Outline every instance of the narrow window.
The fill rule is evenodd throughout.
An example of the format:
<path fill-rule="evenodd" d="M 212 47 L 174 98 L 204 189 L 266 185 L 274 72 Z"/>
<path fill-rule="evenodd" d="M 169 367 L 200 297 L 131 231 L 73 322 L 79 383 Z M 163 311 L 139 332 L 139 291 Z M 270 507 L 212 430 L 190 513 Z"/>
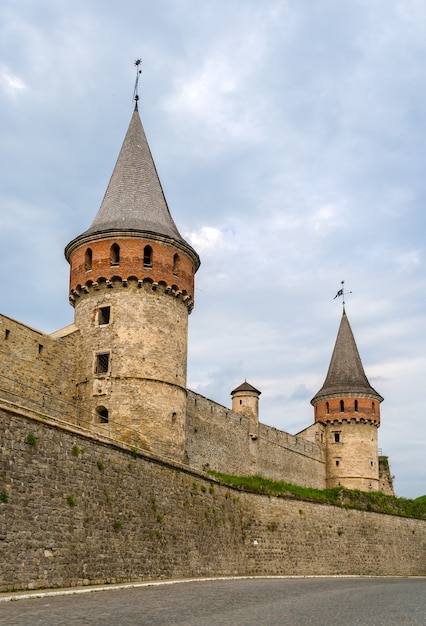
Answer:
<path fill-rule="evenodd" d="M 9 329 L 5 329 L 5 340 L 7 340 L 10 334 L 10 330 Z"/>
<path fill-rule="evenodd" d="M 100 353 L 96 354 L 95 365 L 95 372 L 96 374 L 107 373 L 109 369 L 109 359 L 110 355 L 109 352 L 105 352 L 107 353 Z"/>
<path fill-rule="evenodd" d="M 370 461 L 370 466 L 373 467 L 374 466 L 374 462 L 372 461 Z"/>
<path fill-rule="evenodd" d="M 179 271 L 179 266 L 180 262 L 179 255 L 176 253 L 173 258 L 173 274 L 177 276 Z"/>
<path fill-rule="evenodd" d="M 96 408 L 96 412 L 100 423 L 108 423 L 109 419 L 108 410 L 105 406 L 100 406 Z"/>
<path fill-rule="evenodd" d="M 152 247 L 148 245 L 144 247 L 143 262 L 144 267 L 152 267 L 152 252 L 153 254 Z"/>
<path fill-rule="evenodd" d="M 85 253 L 85 270 L 88 271 L 92 270 L 92 252 L 91 248 L 88 248 Z"/>
<path fill-rule="evenodd" d="M 99 325 L 106 325 L 110 323 L 110 313 L 111 307 L 109 306 L 105 306 L 107 307 L 100 307 L 98 314 L 98 321 Z"/>
<path fill-rule="evenodd" d="M 326 414 L 329 414 L 329 403 L 327 400 L 326 405 Z"/>
<path fill-rule="evenodd" d="M 357 412 L 358 412 L 358 401 L 359 400 L 355 399 L 354 404 L 354 411 Z"/>
<path fill-rule="evenodd" d="M 110 251 L 110 255 L 111 265 L 119 265 L 120 259 L 120 248 L 118 244 L 114 243 L 111 247 Z"/>
<path fill-rule="evenodd" d="M 339 443 L 340 441 L 340 432 L 335 432 L 334 435 L 334 442 Z"/>
<path fill-rule="evenodd" d="M 340 462 L 337 458 L 335 462 L 336 466 L 339 466 L 340 464 Z"/>
<path fill-rule="evenodd" d="M 372 414 L 375 414 L 375 404 L 376 403 L 372 402 Z"/>
<path fill-rule="evenodd" d="M 240 405 L 242 405 L 242 399 L 240 399 L 239 402 Z"/>
<path fill-rule="evenodd" d="M 340 400 L 340 412 L 344 412 L 345 408 L 344 410 L 344 401 L 342 400 Z"/>
<path fill-rule="evenodd" d="M 38 353 L 41 354 L 43 350 L 43 346 L 42 344 L 38 344 Z"/>

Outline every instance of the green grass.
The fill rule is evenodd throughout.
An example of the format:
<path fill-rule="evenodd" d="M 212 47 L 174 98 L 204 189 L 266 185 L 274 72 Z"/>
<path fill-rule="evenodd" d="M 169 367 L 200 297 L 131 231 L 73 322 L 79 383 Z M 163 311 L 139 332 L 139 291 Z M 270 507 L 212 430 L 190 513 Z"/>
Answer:
<path fill-rule="evenodd" d="M 36 445 L 38 440 L 36 436 L 32 433 L 29 433 L 26 441 L 29 445 L 35 446 Z"/>
<path fill-rule="evenodd" d="M 73 496 L 69 495 L 68 497 L 67 495 L 67 502 L 70 507 L 75 507 L 76 505 L 76 498 Z"/>
<path fill-rule="evenodd" d="M 341 487 L 336 487 L 322 490 L 298 486 L 281 481 L 266 479 L 259 475 L 253 476 L 237 476 L 212 471 L 208 472 L 214 476 L 223 484 L 244 491 L 278 497 L 291 497 L 303 500 L 326 503 L 349 509 L 350 508 L 416 518 L 426 519 L 426 495 L 413 500 L 386 495 L 380 492 L 365 492 L 357 490 L 351 490 Z"/>

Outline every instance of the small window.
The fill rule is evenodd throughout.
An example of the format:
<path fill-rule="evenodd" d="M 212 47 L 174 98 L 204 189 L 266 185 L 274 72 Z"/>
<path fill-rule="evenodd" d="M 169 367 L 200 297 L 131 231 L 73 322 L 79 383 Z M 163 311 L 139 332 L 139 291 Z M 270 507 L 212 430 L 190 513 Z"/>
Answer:
<path fill-rule="evenodd" d="M 180 259 L 178 254 L 176 253 L 173 258 L 173 274 L 177 276 L 179 272 Z"/>
<path fill-rule="evenodd" d="M 111 309 L 110 305 L 105 307 L 100 307 L 98 313 L 98 324 L 101 325 L 106 325 L 110 323 L 110 313 Z"/>
<path fill-rule="evenodd" d="M 150 245 L 146 245 L 144 249 L 143 262 L 144 267 L 152 267 L 152 255 L 153 253 L 152 248 Z"/>
<path fill-rule="evenodd" d="M 42 344 L 38 344 L 38 353 L 41 354 L 42 354 L 43 350 L 43 346 Z"/>
<path fill-rule="evenodd" d="M 111 265 L 119 265 L 120 259 L 120 248 L 118 244 L 114 243 L 111 247 L 110 252 L 110 257 Z"/>
<path fill-rule="evenodd" d="M 340 412 L 344 412 L 345 408 L 344 410 L 344 401 L 342 400 L 340 400 Z"/>
<path fill-rule="evenodd" d="M 98 417 L 100 423 L 108 423 L 109 421 L 109 417 L 108 410 L 105 406 L 100 406 L 96 408 L 96 413 Z"/>
<path fill-rule="evenodd" d="M 372 414 L 375 414 L 375 404 L 376 403 L 372 402 Z"/>
<path fill-rule="evenodd" d="M 374 467 L 374 462 L 372 461 L 370 461 L 370 466 L 373 467 Z"/>
<path fill-rule="evenodd" d="M 338 459 L 335 460 L 335 465 L 338 466 L 340 465 L 340 460 Z"/>
<path fill-rule="evenodd" d="M 358 412 L 358 401 L 359 400 L 355 399 L 354 404 L 354 411 L 357 412 Z"/>
<path fill-rule="evenodd" d="M 339 443 L 340 441 L 340 432 L 335 432 L 334 435 L 334 442 Z"/>
<path fill-rule="evenodd" d="M 242 405 L 242 399 L 240 399 L 239 402 L 240 405 Z"/>
<path fill-rule="evenodd" d="M 110 355 L 109 351 L 104 353 L 100 353 L 96 354 L 95 365 L 95 373 L 98 374 L 107 373 L 109 370 L 109 359 Z"/>
<path fill-rule="evenodd" d="M 6 340 L 8 339 L 10 334 L 10 330 L 9 329 L 5 329 L 5 334 L 4 339 Z"/>
<path fill-rule="evenodd" d="M 88 271 L 92 270 L 92 256 L 93 256 L 91 248 L 88 248 L 85 253 L 85 270 Z"/>
<path fill-rule="evenodd" d="M 329 414 L 329 403 L 327 400 L 326 405 L 326 414 Z"/>

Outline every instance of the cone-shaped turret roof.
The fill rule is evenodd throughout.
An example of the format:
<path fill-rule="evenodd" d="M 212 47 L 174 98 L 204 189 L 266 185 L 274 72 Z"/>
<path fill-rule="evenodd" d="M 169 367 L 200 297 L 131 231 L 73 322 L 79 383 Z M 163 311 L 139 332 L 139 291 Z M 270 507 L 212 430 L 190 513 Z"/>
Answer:
<path fill-rule="evenodd" d="M 232 391 L 231 390 L 231 395 L 233 395 L 238 392 L 254 392 L 259 395 L 262 393 L 258 390 L 256 388 L 246 381 L 245 381 Z"/>
<path fill-rule="evenodd" d="M 355 341 L 345 310 L 344 309 L 337 337 L 327 374 L 324 384 L 311 401 L 312 404 L 316 404 L 319 400 L 335 396 L 350 395 L 367 395 L 376 398 L 380 403 L 383 399 L 381 395 L 371 386 L 365 374 L 361 360 Z"/>
<path fill-rule="evenodd" d="M 179 232 L 170 213 L 144 131 L 136 104 L 122 147 L 101 205 L 90 227 L 68 245 L 65 252 L 68 259 L 71 250 L 84 241 L 111 236 L 142 236 L 171 239 L 186 250 L 195 261 L 195 270 L 199 265 L 199 259 L 197 254 L 183 238 Z"/>

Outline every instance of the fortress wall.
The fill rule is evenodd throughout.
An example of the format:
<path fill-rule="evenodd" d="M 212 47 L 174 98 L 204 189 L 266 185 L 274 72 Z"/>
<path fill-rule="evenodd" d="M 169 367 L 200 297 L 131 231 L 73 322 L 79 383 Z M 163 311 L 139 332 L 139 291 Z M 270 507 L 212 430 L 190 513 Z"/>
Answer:
<path fill-rule="evenodd" d="M 249 447 L 249 433 L 250 419 L 246 417 L 191 391 L 188 391 L 186 429 L 185 433 L 187 461 L 191 467 L 212 469 L 226 473 L 251 475 L 257 473 L 256 459 L 251 457 Z"/>
<path fill-rule="evenodd" d="M 71 420 L 74 416 L 74 407 L 66 403 L 75 403 L 75 360 L 74 356 L 78 339 L 78 331 L 57 339 L 47 334 L 29 327 L 3 315 L 0 315 L 0 397 L 5 397 L 14 402 L 20 403 L 20 399 L 25 398 L 25 406 L 30 402 L 34 408 L 38 407 L 49 406 L 49 411 L 59 415 L 66 415 Z M 55 402 L 51 396 L 56 397 Z"/>
<path fill-rule="evenodd" d="M 325 488 L 325 452 L 324 448 L 312 442 L 277 429 L 259 423 L 259 438 L 252 444 L 257 446 L 257 455 L 260 474 L 269 477 L 298 485 L 321 489 Z"/>
<path fill-rule="evenodd" d="M 0 477 L 0 590 L 63 586 L 160 578 L 220 575 L 324 575 L 341 574 L 426 575 L 426 521 L 357 511 L 292 499 L 273 498 L 236 491 L 217 484 L 205 475 L 146 454 L 137 455 L 123 445 L 106 443 L 41 420 L 0 409 L 0 444 L 2 449 Z"/>
<path fill-rule="evenodd" d="M 323 447 L 304 439 L 259 423 L 259 434 L 257 440 L 250 437 L 250 419 L 211 401 L 193 392 L 188 392 L 186 436 L 186 446 L 188 463 L 193 467 L 214 469 L 226 473 L 241 475 L 251 475 L 260 474 L 266 477 L 311 487 L 325 488 L 325 460 Z"/>

